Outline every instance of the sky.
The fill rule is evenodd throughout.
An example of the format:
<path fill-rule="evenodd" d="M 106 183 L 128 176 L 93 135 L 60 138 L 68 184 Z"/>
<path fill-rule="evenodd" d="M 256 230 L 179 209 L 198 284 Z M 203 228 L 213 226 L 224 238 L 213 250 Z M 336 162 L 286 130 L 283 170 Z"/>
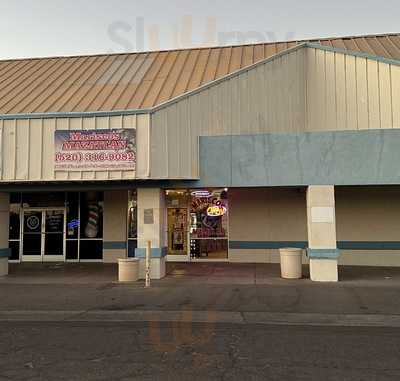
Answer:
<path fill-rule="evenodd" d="M 329 2 L 321 0 L 274 0 L 112 0 L 0 0 L 0 59 L 124 52 L 222 45 L 232 45 L 244 43 L 354 35 L 388 33 L 400 32 L 399 20 L 400 0 L 333 0 Z"/>

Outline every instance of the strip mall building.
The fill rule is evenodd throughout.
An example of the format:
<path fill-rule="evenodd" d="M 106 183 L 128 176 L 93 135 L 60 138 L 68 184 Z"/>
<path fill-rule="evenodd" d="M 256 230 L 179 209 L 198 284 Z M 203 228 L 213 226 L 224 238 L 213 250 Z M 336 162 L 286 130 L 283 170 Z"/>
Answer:
<path fill-rule="evenodd" d="M 37 261 L 91 261 L 114 262 L 129 255 L 143 258 L 147 240 L 152 242 L 152 277 L 159 278 L 165 275 L 165 261 L 277 262 L 279 247 L 308 248 L 304 261 L 309 263 L 312 280 L 338 280 L 338 265 L 400 266 L 400 35 L 386 35 L 178 50 L 142 53 L 0 61 L 0 256 L 14 262 Z"/>

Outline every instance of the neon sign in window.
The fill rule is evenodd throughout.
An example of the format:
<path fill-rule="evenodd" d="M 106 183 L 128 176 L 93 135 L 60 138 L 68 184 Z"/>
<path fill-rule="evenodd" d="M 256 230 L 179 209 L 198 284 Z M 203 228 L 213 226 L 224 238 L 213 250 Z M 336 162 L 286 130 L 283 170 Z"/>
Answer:
<path fill-rule="evenodd" d="M 224 206 L 220 204 L 221 205 L 213 205 L 208 207 L 207 210 L 207 215 L 211 217 L 217 217 L 225 215 L 227 211 L 227 208 Z"/>

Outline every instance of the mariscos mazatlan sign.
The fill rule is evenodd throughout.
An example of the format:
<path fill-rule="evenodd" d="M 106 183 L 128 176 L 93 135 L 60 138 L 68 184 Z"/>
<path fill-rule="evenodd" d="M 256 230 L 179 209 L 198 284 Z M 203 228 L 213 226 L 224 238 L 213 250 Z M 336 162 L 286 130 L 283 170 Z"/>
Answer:
<path fill-rule="evenodd" d="M 55 130 L 55 146 L 54 169 L 61 171 L 77 171 L 90 170 L 94 171 L 109 170 L 135 170 L 136 164 L 136 129 L 104 129 L 100 130 Z"/>

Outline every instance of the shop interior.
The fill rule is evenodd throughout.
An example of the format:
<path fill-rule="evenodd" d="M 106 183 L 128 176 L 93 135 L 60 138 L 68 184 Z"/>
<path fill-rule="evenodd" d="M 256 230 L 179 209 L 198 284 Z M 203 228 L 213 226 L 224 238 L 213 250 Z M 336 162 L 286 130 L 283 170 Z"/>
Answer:
<path fill-rule="evenodd" d="M 167 214 L 168 256 L 168 260 L 184 261 L 193 260 L 228 260 L 228 188 L 218 189 L 166 190 L 167 210 Z"/>

